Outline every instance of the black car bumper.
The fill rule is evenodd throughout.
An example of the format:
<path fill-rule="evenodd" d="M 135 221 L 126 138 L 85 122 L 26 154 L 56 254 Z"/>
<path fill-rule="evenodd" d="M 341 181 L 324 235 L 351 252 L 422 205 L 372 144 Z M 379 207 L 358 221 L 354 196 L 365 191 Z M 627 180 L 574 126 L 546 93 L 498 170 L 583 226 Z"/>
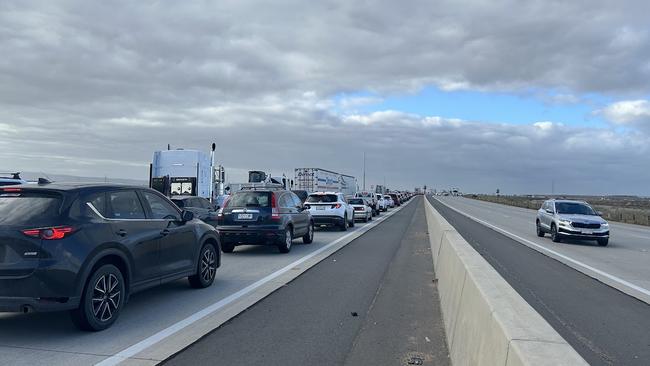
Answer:
<path fill-rule="evenodd" d="M 80 298 L 43 298 L 21 297 L 0 297 L 0 312 L 43 312 L 69 310 L 75 309 L 79 306 Z"/>
<path fill-rule="evenodd" d="M 315 215 L 313 218 L 314 223 L 316 226 L 323 225 L 333 225 L 340 226 L 344 224 L 344 218 L 337 216 L 320 216 Z"/>
<path fill-rule="evenodd" d="M 244 245 L 248 244 L 255 245 L 273 245 L 284 238 L 284 230 L 279 228 L 269 229 L 230 229 L 227 227 L 219 226 L 218 230 L 220 234 L 220 239 L 222 244 L 227 244 Z"/>

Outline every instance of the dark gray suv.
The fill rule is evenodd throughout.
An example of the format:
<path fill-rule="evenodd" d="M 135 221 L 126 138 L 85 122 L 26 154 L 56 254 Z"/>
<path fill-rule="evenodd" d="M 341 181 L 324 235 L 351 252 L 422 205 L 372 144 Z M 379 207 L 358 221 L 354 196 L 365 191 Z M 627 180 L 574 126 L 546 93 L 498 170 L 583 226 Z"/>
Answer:
<path fill-rule="evenodd" d="M 224 202 L 224 206 L 218 214 L 218 229 L 220 234 L 223 251 L 227 253 L 233 252 L 235 246 L 249 244 L 276 246 L 281 253 L 288 253 L 291 249 L 293 240 L 300 237 L 305 244 L 312 243 L 314 235 L 314 221 L 309 210 L 305 209 L 301 199 L 291 191 L 275 187 L 252 187 L 234 193 Z"/>
<path fill-rule="evenodd" d="M 0 312 L 18 312 L 72 310 L 72 320 L 80 329 L 95 331 L 106 329 L 116 321 L 123 306 L 131 295 L 142 290 L 187 276 L 192 287 L 201 288 L 211 286 L 220 263 L 220 247 L 218 233 L 213 227 L 194 218 L 190 211 L 182 211 L 157 191 L 147 188 L 112 185 L 50 184 L 0 187 Z"/>

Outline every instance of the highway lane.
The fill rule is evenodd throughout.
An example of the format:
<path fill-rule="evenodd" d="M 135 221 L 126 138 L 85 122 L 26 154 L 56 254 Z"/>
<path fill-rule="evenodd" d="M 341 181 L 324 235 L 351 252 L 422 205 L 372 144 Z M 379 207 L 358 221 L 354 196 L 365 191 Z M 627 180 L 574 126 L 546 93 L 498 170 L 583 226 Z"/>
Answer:
<path fill-rule="evenodd" d="M 449 361 L 436 286 L 432 281 L 434 277 L 433 267 L 422 198 L 417 197 L 411 205 L 374 230 L 354 241 L 344 248 L 213 332 L 166 362 L 165 365 L 296 365 L 404 365 L 411 364 L 434 365 L 448 365 Z"/>
<path fill-rule="evenodd" d="M 513 239 L 471 219 L 430 198 L 433 205 L 484 258 L 494 267 L 515 290 L 537 311 L 592 365 L 650 365 L 650 305 L 640 301 L 577 271 Z M 492 207 L 491 215 L 501 220 L 518 222 L 525 228 L 527 210 L 507 207 Z M 453 197 L 440 200 L 467 209 L 473 207 L 474 201 Z M 609 248 L 572 244 L 581 248 L 596 251 Z M 528 224 L 528 228 L 534 230 L 534 225 Z M 483 211 L 477 209 L 474 213 L 478 214 Z M 519 216 L 524 215 L 523 222 Z"/>
<path fill-rule="evenodd" d="M 214 286 L 201 290 L 191 289 L 184 279 L 135 295 L 123 310 L 117 323 L 110 329 L 97 333 L 79 332 L 71 323 L 67 313 L 43 313 L 21 314 L 0 313 L 0 365 L 87 365 L 97 363 L 132 347 L 162 331 L 166 330 L 200 311 L 221 301 L 228 301 L 234 295 L 266 278 L 270 281 L 279 281 L 271 276 L 295 262 L 312 255 L 333 244 L 338 240 L 381 224 L 385 218 L 400 211 L 398 209 L 382 215 L 369 224 L 359 224 L 347 232 L 332 230 L 317 230 L 313 244 L 304 245 L 297 239 L 290 254 L 280 254 L 275 247 L 251 246 L 238 247 L 233 254 L 223 254 L 222 267 L 218 270 Z M 120 359 L 108 359 L 113 363 Z"/>
<path fill-rule="evenodd" d="M 548 235 L 544 238 L 537 237 L 535 231 L 536 211 L 528 209 L 509 206 L 459 197 L 435 197 L 449 206 L 495 226 L 530 242 L 568 257 L 604 273 L 593 272 L 584 266 L 568 261 L 564 263 L 580 271 L 608 284 L 624 292 L 648 302 L 650 301 L 650 227 L 610 222 L 611 233 L 610 244 L 606 247 L 598 247 L 594 241 L 565 240 L 561 243 L 553 243 Z"/>

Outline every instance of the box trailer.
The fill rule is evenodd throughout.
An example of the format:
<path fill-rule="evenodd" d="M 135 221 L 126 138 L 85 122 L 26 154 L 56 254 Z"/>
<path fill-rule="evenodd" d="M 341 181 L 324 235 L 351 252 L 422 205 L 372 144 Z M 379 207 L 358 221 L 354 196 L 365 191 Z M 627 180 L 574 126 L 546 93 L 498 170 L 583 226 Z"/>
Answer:
<path fill-rule="evenodd" d="M 316 168 L 295 168 L 294 189 L 299 190 L 304 190 L 308 192 L 327 191 L 340 192 L 346 195 L 353 196 L 357 191 L 357 181 L 355 177 L 327 170 Z"/>

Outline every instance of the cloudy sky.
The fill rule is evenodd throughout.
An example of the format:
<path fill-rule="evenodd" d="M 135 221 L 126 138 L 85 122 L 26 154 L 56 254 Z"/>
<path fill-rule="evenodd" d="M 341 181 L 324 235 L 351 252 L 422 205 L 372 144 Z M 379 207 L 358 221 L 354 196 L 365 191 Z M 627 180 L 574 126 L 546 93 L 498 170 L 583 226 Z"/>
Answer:
<path fill-rule="evenodd" d="M 0 11 L 0 171 L 30 171 L 87 176 L 146 179 L 152 152 L 167 146 L 208 150 L 213 141 L 217 143 L 217 160 L 225 166 L 232 180 L 240 180 L 249 168 L 289 174 L 296 167 L 320 167 L 359 176 L 366 151 L 368 185 L 386 182 L 394 188 L 411 188 L 425 184 L 438 188 L 458 187 L 467 192 L 550 193 L 554 181 L 556 193 L 650 194 L 650 3 L 646 1 L 567 0 L 309 1 L 55 1 L 3 0 Z"/>

